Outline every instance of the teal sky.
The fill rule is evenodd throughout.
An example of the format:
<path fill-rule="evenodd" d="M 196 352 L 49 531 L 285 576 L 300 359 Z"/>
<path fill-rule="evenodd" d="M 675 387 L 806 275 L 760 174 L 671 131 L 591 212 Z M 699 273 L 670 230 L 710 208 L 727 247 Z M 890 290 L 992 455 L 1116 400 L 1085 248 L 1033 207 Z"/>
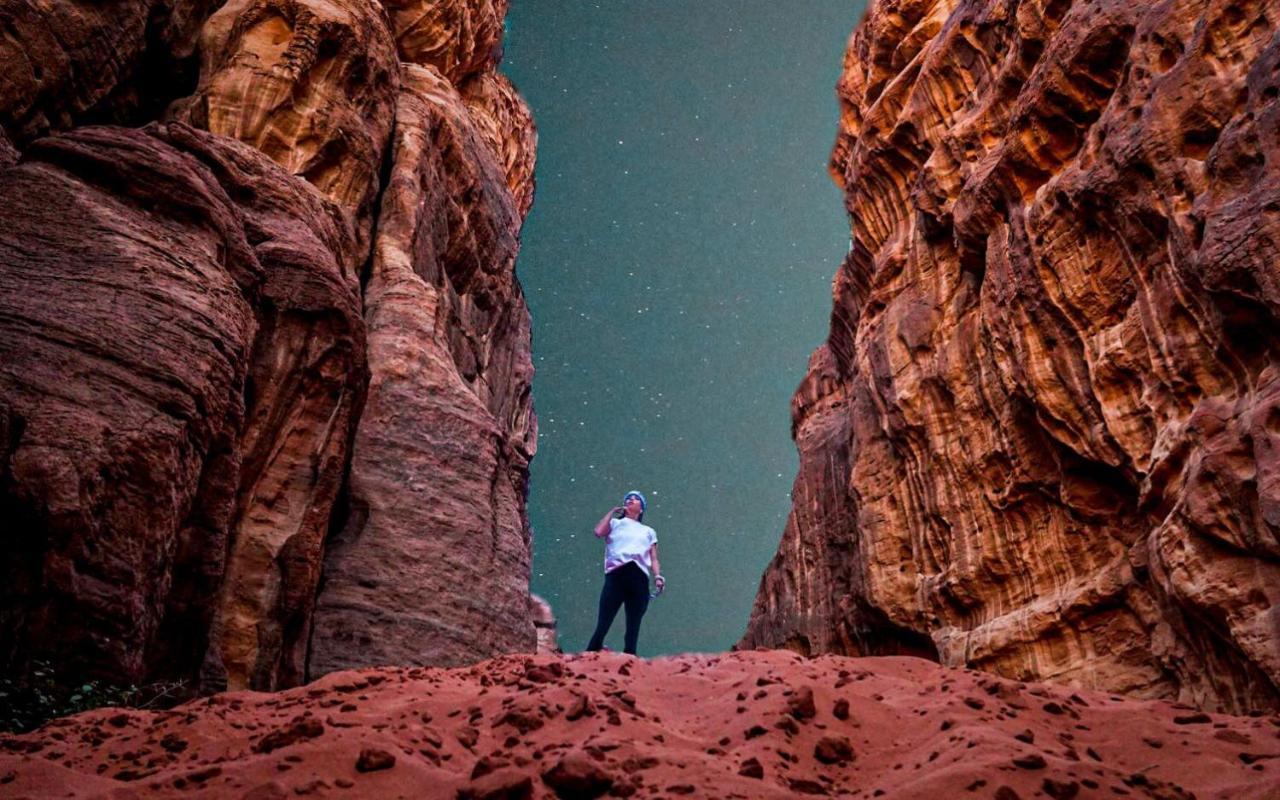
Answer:
<path fill-rule="evenodd" d="M 798 461 L 790 437 L 789 401 L 813 349 L 826 337 L 832 277 L 848 246 L 848 228 L 840 194 L 825 173 L 838 115 L 834 92 L 845 42 L 862 14 L 864 2 L 745 0 L 514 0 L 508 14 L 503 69 L 531 105 L 538 127 L 537 190 L 517 266 L 533 318 L 534 401 L 541 431 L 528 504 L 535 537 L 532 589 L 550 602 L 558 618 L 562 648 L 582 650 L 593 629 L 602 576 L 603 545 L 590 534 L 595 522 L 632 487 L 649 498 L 645 522 L 656 529 L 668 591 L 651 605 L 640 634 L 640 655 L 725 650 L 742 635 L 762 572 L 778 546 Z M 622 613 L 606 642 L 621 650 Z"/>

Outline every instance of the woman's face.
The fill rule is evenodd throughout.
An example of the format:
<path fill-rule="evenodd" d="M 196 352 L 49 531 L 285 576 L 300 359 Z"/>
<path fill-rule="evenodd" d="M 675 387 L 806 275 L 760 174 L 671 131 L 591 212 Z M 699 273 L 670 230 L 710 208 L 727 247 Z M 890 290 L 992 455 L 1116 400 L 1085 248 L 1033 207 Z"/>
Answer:
<path fill-rule="evenodd" d="M 624 501 L 624 509 L 627 516 L 632 519 L 638 519 L 642 511 L 642 506 L 640 500 L 634 496 L 629 496 Z"/>

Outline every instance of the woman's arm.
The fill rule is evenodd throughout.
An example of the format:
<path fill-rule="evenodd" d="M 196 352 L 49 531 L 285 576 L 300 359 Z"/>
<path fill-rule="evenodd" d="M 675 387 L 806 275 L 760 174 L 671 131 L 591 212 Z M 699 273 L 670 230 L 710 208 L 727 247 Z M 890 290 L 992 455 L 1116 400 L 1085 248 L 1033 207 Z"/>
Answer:
<path fill-rule="evenodd" d="M 655 581 L 660 590 L 665 584 L 665 579 L 662 575 L 658 555 L 657 544 L 655 543 L 649 548 L 649 557 Z"/>
<path fill-rule="evenodd" d="M 605 538 L 610 532 L 610 521 L 618 512 L 623 510 L 622 507 L 614 507 L 598 522 L 594 529 L 594 535 L 598 538 Z"/>

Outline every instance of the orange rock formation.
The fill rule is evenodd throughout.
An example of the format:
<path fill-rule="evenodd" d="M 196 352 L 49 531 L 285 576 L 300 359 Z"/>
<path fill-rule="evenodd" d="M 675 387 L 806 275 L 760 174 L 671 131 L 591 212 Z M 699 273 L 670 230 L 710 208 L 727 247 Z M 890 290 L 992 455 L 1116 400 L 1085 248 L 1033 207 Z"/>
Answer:
<path fill-rule="evenodd" d="M 838 91 L 843 115 L 830 166 L 852 217 L 852 247 L 835 280 L 831 329 L 793 400 L 793 432 L 802 460 L 780 549 L 763 579 L 744 643 L 837 653 L 911 652 L 1020 679 L 1043 679 L 1240 711 L 1280 707 L 1280 327 L 1280 138 L 1280 8 L 1258 0 L 950 2 L 876 2 L 850 42 Z"/>

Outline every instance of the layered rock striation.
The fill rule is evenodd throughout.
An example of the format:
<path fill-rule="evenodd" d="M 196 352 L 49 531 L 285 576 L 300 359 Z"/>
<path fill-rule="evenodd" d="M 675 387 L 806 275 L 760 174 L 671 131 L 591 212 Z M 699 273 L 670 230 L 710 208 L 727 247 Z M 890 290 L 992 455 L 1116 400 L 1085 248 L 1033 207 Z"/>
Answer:
<path fill-rule="evenodd" d="M 802 459 L 786 531 L 760 588 L 743 644 L 786 646 L 808 653 L 913 653 L 1023 679 L 1045 679 L 1239 711 L 1280 707 L 1280 366 L 1278 257 L 1280 248 L 1280 10 L 1268 2 L 941 2 L 876 2 L 850 41 L 838 90 L 843 115 L 830 166 L 852 216 L 852 246 L 834 281 L 830 337 L 815 353 L 792 403 L 793 433 Z"/>
<path fill-rule="evenodd" d="M 530 534 L 525 508 L 529 462 L 535 450 L 528 312 L 514 273 L 519 231 L 531 200 L 536 137 L 528 108 L 497 70 L 504 5 L 460 3 L 445 15 L 433 3 L 381 5 L 371 0 L 236 0 L 223 4 L 138 2 L 0 7 L 12 35 L 0 39 L 0 59 L 15 66 L 0 82 L 0 513 L 8 526 L 0 557 L 0 667 L 20 671 L 33 660 L 57 660 L 63 674 L 101 675 L 122 682 L 185 677 L 203 689 L 288 687 L 337 667 L 450 663 L 536 647 L 535 609 L 528 593 Z M 417 41 L 431 29 L 435 47 L 406 48 L 402 19 L 416 8 Z M 152 66 L 197 64 L 189 82 L 153 80 Z M 142 128 L 84 124 L 134 120 L 152 109 L 160 119 Z"/>

